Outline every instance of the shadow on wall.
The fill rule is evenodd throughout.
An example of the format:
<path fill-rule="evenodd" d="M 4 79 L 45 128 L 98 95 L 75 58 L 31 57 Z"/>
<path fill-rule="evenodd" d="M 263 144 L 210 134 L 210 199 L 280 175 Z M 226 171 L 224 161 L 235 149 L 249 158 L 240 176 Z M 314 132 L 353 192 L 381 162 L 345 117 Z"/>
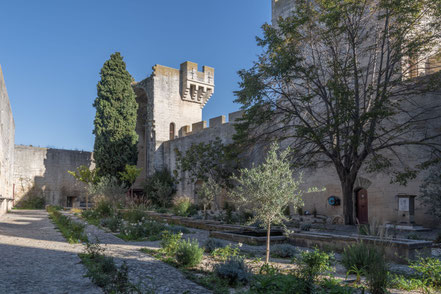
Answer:
<path fill-rule="evenodd" d="M 17 200 L 16 207 L 37 205 L 38 206 L 48 204 L 72 207 L 78 206 L 85 196 L 85 185 L 77 182 L 73 176 L 68 173 L 69 170 L 73 171 L 82 165 L 93 167 L 91 152 L 56 149 L 19 146 L 15 148 L 19 156 L 16 156 L 16 179 L 15 188 L 17 192 Z"/>

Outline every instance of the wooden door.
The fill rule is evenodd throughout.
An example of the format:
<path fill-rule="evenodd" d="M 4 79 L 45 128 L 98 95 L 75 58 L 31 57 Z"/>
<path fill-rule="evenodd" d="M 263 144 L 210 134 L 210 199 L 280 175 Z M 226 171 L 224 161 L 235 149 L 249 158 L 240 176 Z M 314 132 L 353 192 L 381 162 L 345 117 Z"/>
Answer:
<path fill-rule="evenodd" d="M 356 206 L 357 218 L 360 224 L 368 224 L 368 196 L 367 191 L 366 189 L 362 189 L 357 192 L 356 202 Z"/>

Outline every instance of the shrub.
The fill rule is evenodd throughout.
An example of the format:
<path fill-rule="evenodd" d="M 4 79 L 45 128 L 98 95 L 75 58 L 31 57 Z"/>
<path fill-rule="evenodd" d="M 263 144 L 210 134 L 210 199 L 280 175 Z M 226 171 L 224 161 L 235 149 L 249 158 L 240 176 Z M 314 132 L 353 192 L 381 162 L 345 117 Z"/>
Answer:
<path fill-rule="evenodd" d="M 145 184 L 144 189 L 145 194 L 150 201 L 155 205 L 162 207 L 168 207 L 172 202 L 172 197 L 176 190 L 175 187 L 175 180 L 167 169 L 163 169 L 162 171 L 158 171 L 148 178 Z"/>
<path fill-rule="evenodd" d="M 90 277 L 93 283 L 104 289 L 104 293 L 139 293 L 139 290 L 129 281 L 128 274 L 128 268 L 125 262 L 118 268 L 115 263 L 113 258 L 104 255 L 104 249 L 98 244 L 93 244 L 87 243 L 86 248 L 84 253 L 79 254 L 80 257 L 87 270 L 86 277 Z"/>
<path fill-rule="evenodd" d="M 387 287 L 389 283 L 389 273 L 388 275 L 389 270 L 383 254 L 377 249 L 377 254 L 372 254 L 370 262 L 367 269 L 366 276 L 367 283 L 369 287 L 371 294 L 382 294 L 387 293 Z"/>
<path fill-rule="evenodd" d="M 429 291 L 425 288 L 427 288 L 425 281 L 421 280 L 421 279 L 409 277 L 405 277 L 400 275 L 395 275 L 391 278 L 390 283 L 390 287 L 403 290 L 410 291 L 414 290 L 423 289 L 424 293 Z"/>
<path fill-rule="evenodd" d="M 285 258 L 293 258 L 298 252 L 297 248 L 296 247 L 289 244 L 274 244 L 272 248 L 272 257 Z"/>
<path fill-rule="evenodd" d="M 229 244 L 224 247 L 215 248 L 212 252 L 211 255 L 215 258 L 219 260 L 223 260 L 224 261 L 233 256 L 237 256 L 239 252 L 239 247 L 243 246 L 242 245 L 240 242 L 239 245 L 234 247 L 230 244 Z"/>
<path fill-rule="evenodd" d="M 162 252 L 169 256 L 174 256 L 176 253 L 179 245 L 181 241 L 182 235 L 181 233 L 175 234 L 171 233 L 168 231 L 163 231 L 161 237 L 162 238 L 160 243 L 161 249 L 162 247 Z"/>
<path fill-rule="evenodd" d="M 425 282 L 427 285 L 435 287 L 441 287 L 441 262 L 439 259 L 430 257 L 424 258 L 420 257 L 418 260 L 411 263 L 410 268 L 414 269 Z"/>
<path fill-rule="evenodd" d="M 388 280 L 388 266 L 385 260 L 383 249 L 377 247 L 368 245 L 362 242 L 346 247 L 342 255 L 342 263 L 349 273 L 355 273 L 358 279 L 359 276 L 365 274 L 367 278 L 367 282 L 372 293 L 377 294 L 385 293 Z"/>
<path fill-rule="evenodd" d="M 102 219 L 100 223 L 102 225 L 100 226 L 106 227 L 112 231 L 113 232 L 117 232 L 119 229 L 122 223 L 120 219 L 118 217 L 112 216 L 114 217 L 110 217 Z"/>
<path fill-rule="evenodd" d="M 193 267 L 199 264 L 201 261 L 203 257 L 203 248 L 200 248 L 197 240 L 189 240 L 185 241 L 180 242 L 176 251 L 176 259 L 179 264 L 185 267 Z"/>
<path fill-rule="evenodd" d="M 211 253 L 216 249 L 219 248 L 223 248 L 225 245 L 220 241 L 216 239 L 210 238 L 205 242 L 204 247 L 206 252 Z"/>
<path fill-rule="evenodd" d="M 110 217 L 114 214 L 114 210 L 111 202 L 104 199 L 102 199 L 95 204 L 95 208 L 93 210 L 94 215 L 98 218 Z"/>
<path fill-rule="evenodd" d="M 294 259 L 298 264 L 299 267 L 296 273 L 295 272 L 296 276 L 304 280 L 306 287 L 306 293 L 313 293 L 314 284 L 316 281 L 318 276 L 323 273 L 332 269 L 331 264 L 332 259 L 333 261 L 333 254 L 329 254 L 316 248 L 315 250 L 311 251 L 305 251 L 301 252 L 300 257 Z"/>
<path fill-rule="evenodd" d="M 147 218 L 147 214 L 144 211 L 140 210 L 135 209 L 131 210 L 128 210 L 123 212 L 122 214 L 122 218 L 130 223 L 137 223 L 143 221 Z"/>
<path fill-rule="evenodd" d="M 345 248 L 343 253 L 341 262 L 347 271 L 356 269 L 361 270 L 367 270 L 367 266 L 369 265 L 370 256 L 373 252 L 370 246 L 362 242 L 349 246 Z"/>
<path fill-rule="evenodd" d="M 214 269 L 215 274 L 220 278 L 228 281 L 229 285 L 236 285 L 239 283 L 246 284 L 250 281 L 251 277 L 251 271 L 244 261 L 242 257 L 235 256 L 231 256 L 224 262 L 216 265 Z"/>
<path fill-rule="evenodd" d="M 119 236 L 125 240 L 131 240 L 138 241 L 147 239 L 151 241 L 161 240 L 161 232 L 167 229 L 164 224 L 150 220 L 142 222 L 134 223 L 128 223 L 120 230 L 121 232 Z"/>
<path fill-rule="evenodd" d="M 46 203 L 45 199 L 43 195 L 38 195 L 30 194 L 25 196 L 21 199 L 19 201 L 15 207 L 19 209 L 44 209 Z"/>
<path fill-rule="evenodd" d="M 267 293 L 306 293 L 307 291 L 306 283 L 301 279 L 291 275 L 277 274 L 275 275 L 258 275 L 253 278 L 251 285 L 251 289 L 252 293 L 266 294 Z"/>
<path fill-rule="evenodd" d="M 189 208 L 190 208 L 192 203 L 190 198 L 188 197 L 178 197 L 180 198 L 176 198 L 173 203 L 173 211 L 175 215 L 182 216 L 188 216 L 189 214 Z"/>

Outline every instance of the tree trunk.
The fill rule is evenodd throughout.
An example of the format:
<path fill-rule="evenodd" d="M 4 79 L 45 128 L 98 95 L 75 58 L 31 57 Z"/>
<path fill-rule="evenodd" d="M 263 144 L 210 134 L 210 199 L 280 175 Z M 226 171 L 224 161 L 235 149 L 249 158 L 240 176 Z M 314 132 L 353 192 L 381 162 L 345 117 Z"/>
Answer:
<path fill-rule="evenodd" d="M 341 182 L 341 184 L 343 195 L 343 205 L 344 223 L 347 225 L 354 225 L 355 223 L 354 208 L 354 200 L 353 202 L 354 196 L 354 190 L 353 192 L 355 179 L 354 180 L 350 179 L 345 179 L 345 180 Z"/>
<path fill-rule="evenodd" d="M 204 204 L 203 206 L 204 220 L 207 220 L 207 218 L 206 205 Z"/>
<path fill-rule="evenodd" d="M 270 263 L 269 262 L 270 252 L 270 237 L 271 223 L 269 222 L 267 226 L 267 234 L 266 251 L 266 264 Z"/>
<path fill-rule="evenodd" d="M 88 195 L 86 192 L 86 209 L 88 209 Z"/>

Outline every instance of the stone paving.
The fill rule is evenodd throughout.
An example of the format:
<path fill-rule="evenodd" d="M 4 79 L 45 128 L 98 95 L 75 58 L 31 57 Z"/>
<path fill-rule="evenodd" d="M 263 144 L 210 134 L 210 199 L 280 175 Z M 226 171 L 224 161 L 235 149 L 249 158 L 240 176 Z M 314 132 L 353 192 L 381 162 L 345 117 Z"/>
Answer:
<path fill-rule="evenodd" d="M 98 242 L 106 249 L 104 254 L 114 257 L 117 265 L 121 265 L 125 261 L 129 269 L 129 276 L 132 282 L 136 284 L 140 281 L 144 283 L 144 289 L 153 289 L 154 294 L 171 293 L 199 293 L 203 294 L 211 292 L 205 288 L 185 278 L 183 274 L 177 269 L 158 260 L 140 251 L 141 248 L 159 248 L 159 241 L 151 242 L 127 242 L 115 236 L 111 233 L 106 232 L 92 225 L 87 225 L 86 230 L 88 237 L 91 242 Z M 71 215 L 69 215 L 77 221 L 85 223 L 85 222 Z"/>
<path fill-rule="evenodd" d="M 31 293 L 103 293 L 88 278 L 83 277 L 86 272 L 77 254 L 82 251 L 83 246 L 79 244 L 75 245 L 68 244 L 49 219 L 45 211 L 37 210 L 17 210 L 0 217 L 0 293 L 16 294 Z"/>

